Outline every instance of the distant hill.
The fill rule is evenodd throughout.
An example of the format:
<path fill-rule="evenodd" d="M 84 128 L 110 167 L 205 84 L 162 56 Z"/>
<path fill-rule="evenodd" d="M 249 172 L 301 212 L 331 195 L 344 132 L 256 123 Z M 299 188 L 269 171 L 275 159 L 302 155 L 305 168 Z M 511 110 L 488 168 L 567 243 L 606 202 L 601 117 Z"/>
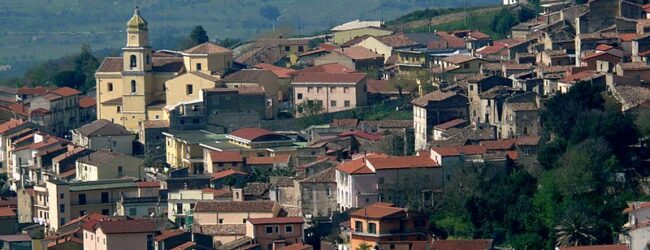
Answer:
<path fill-rule="evenodd" d="M 22 0 L 18 1 L 1 1 L 0 10 L 0 65 L 11 64 L 14 71 L 0 73 L 0 78 L 21 73 L 36 63 L 46 59 L 55 58 L 77 52 L 82 43 L 89 42 L 95 51 L 111 51 L 107 48 L 121 48 L 124 43 L 124 25 L 131 15 L 134 7 L 139 3 L 142 14 L 150 23 L 151 42 L 154 48 L 174 48 L 179 38 L 187 35 L 193 25 L 203 25 L 211 39 L 231 37 L 245 39 L 252 38 L 272 29 L 274 21 L 279 19 L 278 26 L 293 27 L 295 35 L 299 33 L 304 35 L 327 29 L 337 24 L 356 19 L 379 19 L 390 20 L 418 9 L 457 8 L 499 4 L 498 0 L 325 0 L 142 0 Z"/>

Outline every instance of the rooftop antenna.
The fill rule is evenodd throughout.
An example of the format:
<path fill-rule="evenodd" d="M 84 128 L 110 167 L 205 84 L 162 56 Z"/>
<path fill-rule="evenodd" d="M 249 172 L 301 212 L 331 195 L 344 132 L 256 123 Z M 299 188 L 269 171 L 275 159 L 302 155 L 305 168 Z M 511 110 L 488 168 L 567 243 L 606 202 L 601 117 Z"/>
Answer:
<path fill-rule="evenodd" d="M 463 1 L 464 5 L 464 22 L 465 28 L 469 27 L 467 25 L 467 1 Z"/>

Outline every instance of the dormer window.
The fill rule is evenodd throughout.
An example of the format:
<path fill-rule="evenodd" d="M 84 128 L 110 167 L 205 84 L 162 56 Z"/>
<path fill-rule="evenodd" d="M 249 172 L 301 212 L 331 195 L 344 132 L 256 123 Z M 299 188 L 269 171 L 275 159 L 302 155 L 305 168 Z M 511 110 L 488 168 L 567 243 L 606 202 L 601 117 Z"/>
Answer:
<path fill-rule="evenodd" d="M 137 59 L 135 55 L 131 55 L 130 58 L 130 68 L 134 68 L 137 67 Z"/>

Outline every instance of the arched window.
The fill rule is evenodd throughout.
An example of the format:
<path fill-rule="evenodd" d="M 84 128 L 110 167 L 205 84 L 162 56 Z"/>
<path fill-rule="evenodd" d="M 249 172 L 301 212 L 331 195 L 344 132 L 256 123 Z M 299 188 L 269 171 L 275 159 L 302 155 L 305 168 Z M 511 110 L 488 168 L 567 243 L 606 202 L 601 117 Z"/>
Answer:
<path fill-rule="evenodd" d="M 130 67 L 132 68 L 137 67 L 136 55 L 135 57 L 135 55 L 131 55 L 130 58 Z"/>
<path fill-rule="evenodd" d="M 137 91 L 136 81 L 135 80 L 131 80 L 131 93 L 136 93 Z"/>

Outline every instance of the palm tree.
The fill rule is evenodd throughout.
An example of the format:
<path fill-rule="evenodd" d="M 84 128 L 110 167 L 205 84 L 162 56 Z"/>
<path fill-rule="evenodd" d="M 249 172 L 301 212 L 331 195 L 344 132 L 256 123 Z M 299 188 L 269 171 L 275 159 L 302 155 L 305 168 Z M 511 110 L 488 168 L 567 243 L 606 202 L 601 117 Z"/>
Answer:
<path fill-rule="evenodd" d="M 556 246 L 571 246 L 588 245 L 597 240 L 594 234 L 595 230 L 595 226 L 592 219 L 588 217 L 581 213 L 575 213 L 565 217 L 562 221 L 561 220 L 559 225 L 555 227 L 557 239 L 556 240 Z"/>
<path fill-rule="evenodd" d="M 356 249 L 357 250 L 372 250 L 372 246 L 364 242 L 363 243 L 359 245 Z"/>

